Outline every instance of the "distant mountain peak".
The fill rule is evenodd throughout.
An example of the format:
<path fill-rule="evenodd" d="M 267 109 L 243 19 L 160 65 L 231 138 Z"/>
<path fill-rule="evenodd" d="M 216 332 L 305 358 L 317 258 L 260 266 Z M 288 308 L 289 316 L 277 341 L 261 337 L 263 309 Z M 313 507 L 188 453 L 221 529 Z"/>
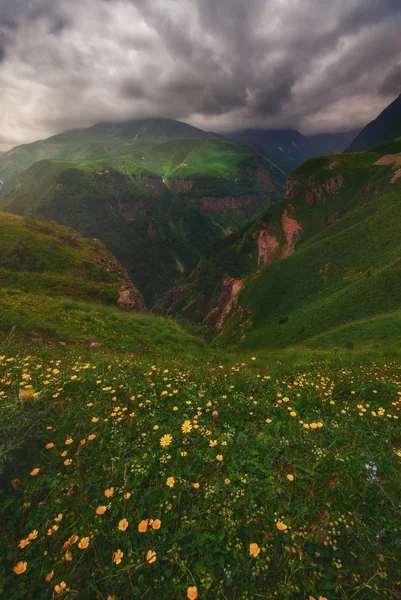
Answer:
<path fill-rule="evenodd" d="M 369 150 L 382 143 L 396 138 L 401 137 L 401 93 L 395 100 L 380 113 L 376 119 L 375 119 L 365 127 L 346 150 L 346 152 L 357 152 Z"/>

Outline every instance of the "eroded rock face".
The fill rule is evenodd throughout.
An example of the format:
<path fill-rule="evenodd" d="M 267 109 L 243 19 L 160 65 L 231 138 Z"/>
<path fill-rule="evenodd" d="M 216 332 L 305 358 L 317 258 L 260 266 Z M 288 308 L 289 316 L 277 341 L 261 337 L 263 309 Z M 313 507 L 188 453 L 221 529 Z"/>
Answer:
<path fill-rule="evenodd" d="M 343 187 L 344 183 L 344 179 L 342 174 L 338 172 L 338 175 L 334 177 L 331 178 L 324 183 L 323 186 L 327 193 L 334 195 L 338 194 L 341 188 Z"/>
<path fill-rule="evenodd" d="M 139 176 L 137 179 L 142 186 L 148 191 L 154 195 L 158 196 L 162 196 L 167 190 L 161 177 L 155 177 Z"/>
<path fill-rule="evenodd" d="M 397 154 L 393 155 L 386 155 L 384 156 L 374 163 L 377 166 L 383 166 L 394 165 L 394 167 L 401 166 L 401 154 Z"/>
<path fill-rule="evenodd" d="M 229 276 L 225 276 L 222 282 L 221 290 L 219 298 L 218 306 L 209 313 L 204 322 L 209 325 L 215 322 L 215 327 L 217 331 L 220 331 L 223 327 L 229 315 L 237 303 L 237 298 L 244 285 L 244 278 L 240 278 L 236 279 Z"/>
<path fill-rule="evenodd" d="M 212 214 L 217 215 L 223 215 L 227 210 L 240 209 L 244 210 L 251 215 L 259 206 L 259 197 L 255 194 L 251 194 L 249 195 L 244 195 L 236 197 L 232 196 L 217 197 L 187 198 L 191 203 L 199 206 L 204 213 L 208 215 Z"/>
<path fill-rule="evenodd" d="M 294 212 L 294 208 L 290 203 L 283 212 L 282 217 L 282 226 L 286 240 L 286 244 L 282 252 L 282 258 L 286 258 L 291 255 L 294 251 L 296 242 L 300 236 L 303 231 L 303 227 L 293 216 Z"/>
<path fill-rule="evenodd" d="M 294 197 L 298 192 L 303 183 L 304 182 L 296 177 L 290 177 L 286 180 L 284 190 L 284 199 L 288 200 Z"/>
<path fill-rule="evenodd" d="M 278 243 L 277 238 L 266 230 L 261 230 L 258 237 L 257 241 L 258 253 L 258 265 L 265 264 L 272 261 L 274 256 L 275 252 L 279 246 L 279 241 Z"/>
<path fill-rule="evenodd" d="M 393 176 L 391 182 L 393 184 L 401 178 L 401 169 L 400 169 L 396 171 Z"/>
<path fill-rule="evenodd" d="M 119 292 L 119 296 L 117 300 L 117 304 L 124 310 L 130 311 L 134 310 L 139 311 L 145 310 L 145 307 L 142 295 L 138 291 L 135 287 L 126 284 L 121 287 Z"/>
<path fill-rule="evenodd" d="M 170 179 L 169 184 L 172 190 L 177 193 L 181 193 L 186 192 L 190 190 L 195 186 L 196 182 L 195 180 L 187 179 Z"/>

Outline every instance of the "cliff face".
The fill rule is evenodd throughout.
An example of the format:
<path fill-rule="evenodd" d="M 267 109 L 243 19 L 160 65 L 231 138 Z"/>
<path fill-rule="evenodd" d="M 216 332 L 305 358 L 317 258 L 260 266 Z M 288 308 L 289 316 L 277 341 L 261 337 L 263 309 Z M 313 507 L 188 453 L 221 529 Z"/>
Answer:
<path fill-rule="evenodd" d="M 232 196 L 217 197 L 187 198 L 191 203 L 199 206 L 204 214 L 211 215 L 217 215 L 224 216 L 228 214 L 228 211 L 235 210 L 243 210 L 246 214 L 251 215 L 256 211 L 259 205 L 259 196 L 256 194 L 252 194 L 248 195 L 244 195 L 236 197 Z"/>
<path fill-rule="evenodd" d="M 244 284 L 244 278 L 239 278 L 235 279 L 227 275 L 223 280 L 217 308 L 212 311 L 207 316 L 205 320 L 206 324 L 214 324 L 217 331 L 219 331 L 223 328 L 228 317 L 237 304 L 237 299 L 239 294 L 243 288 Z"/>
<path fill-rule="evenodd" d="M 309 205 L 309 206 L 322 204 L 326 203 L 325 194 L 333 196 L 338 194 L 344 185 L 344 177 L 340 172 L 337 175 L 330 177 L 321 183 L 313 176 L 306 178 L 295 176 L 290 176 L 286 182 L 284 192 L 284 200 L 290 200 L 299 194 L 302 190 L 303 187 L 305 191 L 305 204 Z M 337 163 L 332 163 L 327 170 L 331 170 L 335 167 Z"/>

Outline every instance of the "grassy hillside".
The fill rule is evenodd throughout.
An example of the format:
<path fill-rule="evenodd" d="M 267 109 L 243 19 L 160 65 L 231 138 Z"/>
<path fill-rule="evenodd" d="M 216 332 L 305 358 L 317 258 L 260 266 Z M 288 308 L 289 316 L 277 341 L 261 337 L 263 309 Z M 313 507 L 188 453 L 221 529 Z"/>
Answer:
<path fill-rule="evenodd" d="M 164 312 L 217 325 L 221 330 L 220 339 L 226 343 L 240 342 L 243 347 L 267 346 L 271 348 L 281 348 L 301 343 L 325 347 L 329 345 L 362 345 L 369 342 L 365 330 L 370 332 L 370 342 L 396 344 L 400 341 L 399 315 L 401 284 L 401 248 L 398 234 L 401 217 L 401 172 L 397 157 L 383 156 L 383 152 L 317 158 L 306 163 L 287 180 L 285 200 L 274 205 L 263 217 L 216 248 L 181 285 L 162 297 L 159 307 Z M 224 324 L 235 288 L 239 301 L 228 321 Z M 390 329 L 386 326 L 390 320 L 395 321 Z"/>
<path fill-rule="evenodd" d="M 126 287 L 130 292 L 139 309 L 143 309 L 143 299 L 128 279 L 126 272 L 117 261 L 98 240 L 84 238 L 75 231 L 52 222 L 39 222 L 29 217 L 24 218 L 0 211 L 0 286 L 3 294 L 12 293 L 18 298 L 27 293 L 57 297 L 62 296 L 76 300 L 91 301 L 108 305 L 117 306 L 121 288 Z M 2 305 L 3 320 L 10 307 Z M 38 311 L 38 318 L 44 318 Z"/>
<path fill-rule="evenodd" d="M 0 396 L 3 408 L 0 419 L 0 594 L 12 600 L 41 600 L 49 597 L 116 598 L 124 600 L 141 597 L 216 600 L 252 598 L 295 600 L 302 598 L 341 600 L 354 597 L 366 600 L 397 599 L 400 590 L 399 501 L 400 493 L 400 367 L 392 360 L 362 358 L 298 356 L 297 361 L 246 355 L 228 358 L 186 346 L 186 356 L 181 358 L 168 338 L 162 347 L 170 353 L 161 357 L 156 346 L 148 357 L 123 355 L 108 348 L 90 353 L 70 346 L 40 349 L 8 341 L 0 346 Z M 147 338 L 151 340 L 156 319 L 147 318 Z"/>
<path fill-rule="evenodd" d="M 338 222 L 295 243 L 293 255 L 260 269 L 261 291 L 255 288 L 255 318 L 271 304 L 265 274 L 279 266 L 288 269 L 277 281 L 289 280 L 288 289 L 279 290 L 287 303 L 291 338 L 299 336 L 292 314 L 306 321 L 301 345 L 284 348 L 273 326 L 266 328 L 262 350 L 254 350 L 261 341 L 256 335 L 245 340 L 248 347 L 237 353 L 206 344 L 169 319 L 117 309 L 113 304 L 122 284 L 128 284 L 124 270 L 98 241 L 82 238 L 76 231 L 51 223 L 0 212 L 0 586 L 0 596 L 12 600 L 44 600 L 48 598 L 129 599 L 237 600 L 246 598 L 336 600 L 355 597 L 367 600 L 392 600 L 400 595 L 400 519 L 399 515 L 401 442 L 399 426 L 401 403 L 399 348 L 391 347 L 400 331 L 400 309 L 394 309 L 397 287 L 394 227 L 399 221 L 394 192 L 382 197 L 373 191 L 372 199 L 354 203 Z M 348 341 L 346 320 L 340 318 L 335 329 L 312 329 L 303 311 L 301 277 L 310 288 L 316 318 L 333 316 L 331 295 L 342 296 L 341 274 L 344 267 L 350 287 L 356 291 L 349 306 L 339 301 L 338 314 L 351 310 L 361 295 L 366 307 L 351 324 L 370 348 L 332 353 L 333 339 Z M 268 228 L 279 236 L 279 213 L 275 205 L 271 213 L 235 237 L 243 259 L 256 260 L 259 250 L 254 238 Z M 294 217 L 312 175 L 315 195 L 324 183 L 324 160 L 299 173 L 297 194 L 291 198 Z M 317 284 L 308 271 L 319 267 L 319 256 L 334 263 L 319 276 L 330 288 L 324 313 L 319 313 Z M 392 172 L 388 166 L 380 166 L 380 186 Z M 321 215 L 325 215 L 334 192 L 331 186 Z M 377 350 L 371 346 L 379 329 L 383 335 Z M 269 336 L 278 341 L 275 352 L 267 349 Z M 374 300 L 379 309 L 373 317 L 368 311 Z M 379 255 L 369 262 L 369 247 Z M 363 289 L 353 285 L 376 281 Z M 266 327 L 262 317 L 255 332 Z"/>
<path fill-rule="evenodd" d="M 272 202 L 281 196 L 283 176 L 261 158 L 249 153 L 241 146 L 225 140 L 184 139 L 165 141 L 139 141 L 124 147 L 125 155 L 107 155 L 94 160 L 75 162 L 44 160 L 37 162 L 23 172 L 10 192 L 1 198 L 0 205 L 9 212 L 54 220 L 76 229 L 86 236 L 100 238 L 128 271 L 132 280 L 144 296 L 147 305 L 152 305 L 156 296 L 173 287 L 181 272 L 191 270 L 205 253 L 208 247 L 228 231 L 261 212 Z"/>
<path fill-rule="evenodd" d="M 199 139 L 218 138 L 216 134 L 205 132 L 182 122 L 168 119 L 141 119 L 116 124 L 108 123 L 98 123 L 88 129 L 72 130 L 29 144 L 18 146 L 0 156 L 0 178 L 4 183 L 4 190 L 10 189 L 18 175 L 37 161 L 48 159 L 54 159 L 68 161 L 79 161 L 104 155 L 113 154 L 128 154 L 123 149 L 131 144 L 147 141 L 159 141 L 181 138 Z"/>

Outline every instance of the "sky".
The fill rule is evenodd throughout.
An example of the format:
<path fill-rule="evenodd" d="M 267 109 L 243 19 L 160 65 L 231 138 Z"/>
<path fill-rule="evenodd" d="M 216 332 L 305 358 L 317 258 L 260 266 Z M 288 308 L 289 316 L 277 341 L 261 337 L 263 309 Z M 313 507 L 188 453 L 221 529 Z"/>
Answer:
<path fill-rule="evenodd" d="M 98 121 L 120 121 L 133 118 L 166 117 L 182 120 L 207 130 L 222 132 L 251 127 L 276 128 L 296 128 L 307 134 L 354 129 L 363 126 L 378 115 L 401 91 L 401 0 L 0 0 L 0 150 L 46 137 L 72 128 L 89 126 Z"/>

